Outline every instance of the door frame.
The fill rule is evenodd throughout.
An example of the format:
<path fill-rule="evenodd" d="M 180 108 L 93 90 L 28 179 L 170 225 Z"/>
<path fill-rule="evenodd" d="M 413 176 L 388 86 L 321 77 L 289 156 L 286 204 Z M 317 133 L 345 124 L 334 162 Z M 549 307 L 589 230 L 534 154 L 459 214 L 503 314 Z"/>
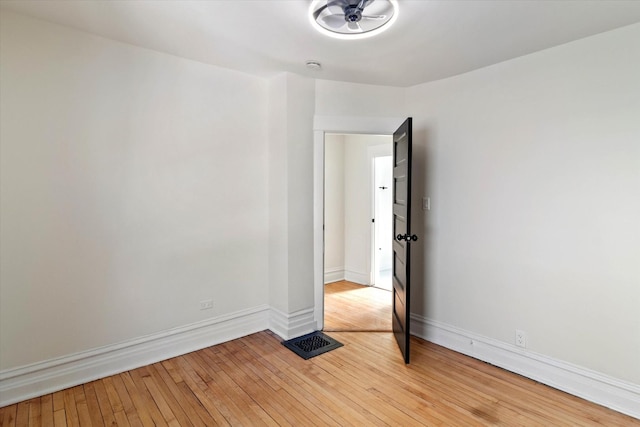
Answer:
<path fill-rule="evenodd" d="M 313 210 L 314 246 L 313 250 L 314 262 L 314 318 L 317 330 L 322 330 L 324 326 L 324 139 L 326 133 L 357 134 L 393 135 L 397 128 L 405 121 L 407 117 L 361 117 L 339 116 L 321 116 L 315 115 L 314 120 L 313 177 Z"/>

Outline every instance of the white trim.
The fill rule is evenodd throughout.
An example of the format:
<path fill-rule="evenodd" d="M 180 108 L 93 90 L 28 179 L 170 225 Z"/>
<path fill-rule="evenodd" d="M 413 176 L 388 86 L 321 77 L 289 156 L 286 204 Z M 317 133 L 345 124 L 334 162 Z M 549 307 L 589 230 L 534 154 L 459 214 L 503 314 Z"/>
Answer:
<path fill-rule="evenodd" d="M 319 131 L 323 133 L 360 134 L 387 135 L 392 135 L 395 130 L 406 120 L 406 117 L 400 118 L 378 117 L 364 117 L 342 116 L 324 116 L 314 115 L 314 131 Z"/>
<path fill-rule="evenodd" d="M 271 310 L 270 323 L 270 330 L 282 338 L 286 340 L 298 337 L 317 330 L 314 318 L 314 308 L 310 308 L 302 310 L 289 314 L 284 313 L 276 309 L 272 308 Z"/>
<path fill-rule="evenodd" d="M 344 270 L 344 276 L 345 280 L 356 283 L 362 285 L 371 285 L 370 278 L 371 280 L 371 274 L 367 272 L 367 273 L 353 271 L 349 270 Z"/>
<path fill-rule="evenodd" d="M 339 268 L 327 269 L 325 270 L 324 275 L 324 283 L 326 284 L 335 282 L 345 280 L 345 272 L 344 267 L 337 267 Z"/>
<path fill-rule="evenodd" d="M 0 372 L 0 407 L 64 389 L 181 355 L 267 329 L 269 322 L 269 307 L 265 305 L 163 331 L 123 342 L 7 370 Z"/>
<path fill-rule="evenodd" d="M 524 376 L 547 385 L 636 418 L 640 419 L 640 386 L 611 377 L 594 371 L 511 345 L 449 325 L 424 318 L 418 315 L 411 314 L 411 329 L 413 334 L 434 343 Z"/>

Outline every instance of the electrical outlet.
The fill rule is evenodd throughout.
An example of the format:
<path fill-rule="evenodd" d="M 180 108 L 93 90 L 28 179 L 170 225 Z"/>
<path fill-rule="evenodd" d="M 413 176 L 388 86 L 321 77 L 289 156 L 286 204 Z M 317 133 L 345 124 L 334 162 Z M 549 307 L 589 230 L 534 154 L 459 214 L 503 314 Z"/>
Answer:
<path fill-rule="evenodd" d="M 213 307 L 213 303 L 212 299 L 206 299 L 208 300 L 204 300 L 200 301 L 200 310 L 212 309 Z"/>
<path fill-rule="evenodd" d="M 521 347 L 526 348 L 526 335 L 524 331 L 520 330 L 516 330 L 515 333 L 515 345 Z"/>

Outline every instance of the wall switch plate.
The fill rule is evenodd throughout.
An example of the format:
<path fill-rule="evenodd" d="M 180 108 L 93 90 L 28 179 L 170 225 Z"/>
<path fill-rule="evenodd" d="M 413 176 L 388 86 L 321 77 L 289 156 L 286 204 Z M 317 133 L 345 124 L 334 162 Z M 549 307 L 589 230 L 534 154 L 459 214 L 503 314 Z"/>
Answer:
<path fill-rule="evenodd" d="M 525 332 L 520 330 L 516 330 L 515 333 L 515 345 L 523 348 L 526 348 L 526 336 Z"/>
<path fill-rule="evenodd" d="M 430 210 L 430 197 L 423 197 L 422 200 L 422 209 L 428 211 Z"/>
<path fill-rule="evenodd" d="M 200 310 L 212 309 L 213 307 L 213 303 L 212 299 L 206 299 L 208 300 L 204 300 L 200 301 Z"/>

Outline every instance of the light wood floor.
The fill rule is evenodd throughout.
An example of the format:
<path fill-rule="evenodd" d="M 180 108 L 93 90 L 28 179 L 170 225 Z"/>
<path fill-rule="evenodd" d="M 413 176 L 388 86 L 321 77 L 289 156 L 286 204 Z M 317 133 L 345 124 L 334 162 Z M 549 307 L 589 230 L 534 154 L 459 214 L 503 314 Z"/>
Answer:
<path fill-rule="evenodd" d="M 392 331 L 391 314 L 392 292 L 373 287 L 360 285 L 346 281 L 341 281 L 325 285 L 325 306 L 324 310 L 325 316 L 324 331 Z"/>
<path fill-rule="evenodd" d="M 625 426 L 640 425 L 639 421 L 419 339 L 412 339 L 412 364 L 404 365 L 391 333 L 332 332 L 331 336 L 343 343 L 343 347 L 305 361 L 281 345 L 280 339 L 268 330 L 189 354 L 23 402 L 0 409 L 0 426 L 166 426 L 267 426 L 379 426 L 458 426 L 495 425 L 518 426 Z"/>

